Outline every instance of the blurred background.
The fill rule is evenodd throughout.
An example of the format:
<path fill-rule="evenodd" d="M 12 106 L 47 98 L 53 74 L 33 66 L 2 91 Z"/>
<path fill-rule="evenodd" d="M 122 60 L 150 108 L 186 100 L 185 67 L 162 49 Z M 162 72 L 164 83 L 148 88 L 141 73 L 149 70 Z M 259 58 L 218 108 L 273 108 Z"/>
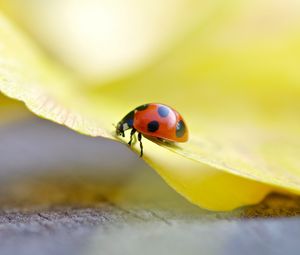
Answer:
<path fill-rule="evenodd" d="M 157 174 L 124 145 L 100 138 L 93 138 L 81 135 L 64 127 L 36 117 L 22 104 L 1 96 L 0 101 L 0 204 L 0 254 L 125 254 L 152 254 L 162 252 L 166 254 L 198 254 L 203 251 L 207 254 L 298 254 L 299 219 L 300 202 L 298 197 L 275 194 L 271 194 L 259 205 L 238 209 L 232 212 L 210 212 L 192 205 L 165 184 Z M 202 77 L 182 86 L 190 86 L 194 94 L 200 93 L 197 101 L 203 100 L 209 111 L 205 114 L 210 115 L 225 105 L 242 118 L 251 116 L 252 108 L 236 108 L 241 103 L 252 106 L 254 102 L 264 118 L 271 118 L 292 109 L 285 119 L 294 121 L 299 112 L 300 12 L 300 2 L 296 0 L 231 1 L 206 1 L 184 0 L 147 1 L 129 0 L 124 1 L 78 0 L 27 0 L 25 5 L 21 0 L 1 0 L 0 8 L 17 26 L 32 39 L 45 55 L 73 77 L 80 89 L 95 92 L 100 87 L 137 76 L 175 55 L 158 76 L 166 85 L 165 89 L 176 86 L 177 75 L 169 79 L 164 71 L 170 76 L 183 68 L 182 77 Z M 185 98 L 178 102 L 179 106 L 185 104 Z M 200 81 L 206 85 L 193 86 Z M 182 44 L 186 49 L 181 51 Z"/>

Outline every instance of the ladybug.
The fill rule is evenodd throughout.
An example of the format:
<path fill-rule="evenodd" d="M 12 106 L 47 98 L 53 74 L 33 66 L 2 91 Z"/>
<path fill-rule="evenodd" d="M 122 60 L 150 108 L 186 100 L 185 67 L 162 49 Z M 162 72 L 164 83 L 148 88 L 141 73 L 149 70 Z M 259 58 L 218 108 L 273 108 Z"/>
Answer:
<path fill-rule="evenodd" d="M 184 120 L 180 114 L 177 111 L 166 105 L 157 103 L 151 103 L 147 104 L 144 104 L 136 108 L 127 114 L 117 125 L 116 130 L 116 134 L 125 137 L 125 131 L 131 128 L 130 139 L 127 145 L 131 146 L 134 134 L 138 131 L 138 140 L 140 143 L 140 147 L 141 151 L 140 156 L 142 158 L 143 154 L 142 135 L 150 140 L 154 140 L 162 142 L 186 142 L 188 139 L 188 130 Z"/>

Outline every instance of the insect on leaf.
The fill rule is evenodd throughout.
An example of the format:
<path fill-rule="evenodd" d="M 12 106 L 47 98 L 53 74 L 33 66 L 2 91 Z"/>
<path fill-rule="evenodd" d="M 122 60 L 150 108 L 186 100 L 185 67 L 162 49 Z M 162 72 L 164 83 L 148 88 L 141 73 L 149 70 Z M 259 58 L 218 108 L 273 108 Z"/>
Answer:
<path fill-rule="evenodd" d="M 123 77 L 103 84 L 95 79 L 93 86 L 87 86 L 57 64 L 49 61 L 36 45 L 28 40 L 2 17 L 0 21 L 1 55 L 0 90 L 8 96 L 24 101 L 29 109 L 40 116 L 65 125 L 84 134 L 104 137 L 121 141 L 115 134 L 112 124 L 116 124 L 119 120 L 138 105 L 151 102 L 160 102 L 172 106 L 182 114 L 186 121 L 191 135 L 189 142 L 172 146 L 150 142 L 144 139 L 144 160 L 148 163 L 178 192 L 195 204 L 213 210 L 228 210 L 241 206 L 259 202 L 269 191 L 279 191 L 300 193 L 300 135 L 300 124 L 299 120 L 300 106 L 300 77 L 298 69 L 300 62 L 300 39 L 298 31 L 300 20 L 293 2 L 284 3 L 285 8 L 269 1 L 241 1 L 229 3 L 236 8 L 227 8 L 219 3 L 209 17 L 199 22 L 192 32 L 185 34 L 179 44 L 176 40 L 173 47 L 150 64 Z M 262 26 L 256 26 L 259 20 L 272 20 Z M 283 22 L 282 16 L 290 22 Z M 129 135 L 124 141 L 128 141 Z"/>

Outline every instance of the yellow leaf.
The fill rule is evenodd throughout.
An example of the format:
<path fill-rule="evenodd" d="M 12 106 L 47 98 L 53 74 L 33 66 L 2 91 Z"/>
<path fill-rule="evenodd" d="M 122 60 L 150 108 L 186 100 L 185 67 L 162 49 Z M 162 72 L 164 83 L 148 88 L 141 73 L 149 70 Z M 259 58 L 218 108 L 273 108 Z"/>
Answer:
<path fill-rule="evenodd" d="M 6 124 L 10 122 L 15 120 L 19 120 L 28 116 L 28 111 L 24 109 L 24 105 L 21 103 L 10 99 L 1 94 L 0 95 L 0 125 Z"/>
<path fill-rule="evenodd" d="M 191 138 L 187 144 L 169 146 L 145 141 L 145 160 L 176 190 L 193 203 L 214 210 L 228 210 L 240 206 L 258 202 L 271 190 L 278 189 L 300 193 L 300 161 L 298 157 L 300 150 L 300 124 L 299 120 L 300 104 L 299 99 L 300 93 L 298 68 L 300 60 L 300 37 L 297 31 L 300 21 L 294 2 L 274 3 L 266 1 L 243 1 L 233 2 L 235 9 L 219 5 L 214 15 L 204 23 L 202 19 L 195 30 L 171 51 L 155 61 L 146 68 L 124 78 L 99 86 L 90 87 L 77 83 L 55 68 L 37 51 L 35 46 L 25 40 L 3 20 L 0 35 L 6 50 L 2 55 L 4 64 L 8 59 L 13 59 L 17 66 L 9 66 L 0 70 L 0 77 L 15 81 L 9 84 L 1 81 L 0 90 L 12 97 L 23 100 L 33 112 L 86 134 L 115 139 L 113 126 L 128 112 L 138 105 L 150 102 L 163 102 L 176 108 L 185 118 L 190 128 Z M 8 38 L 15 38 L 13 44 Z M 10 37 L 4 37 L 5 33 L 9 33 Z M 286 19 L 277 19 L 283 15 Z M 270 21 L 258 25 L 265 20 Z"/>

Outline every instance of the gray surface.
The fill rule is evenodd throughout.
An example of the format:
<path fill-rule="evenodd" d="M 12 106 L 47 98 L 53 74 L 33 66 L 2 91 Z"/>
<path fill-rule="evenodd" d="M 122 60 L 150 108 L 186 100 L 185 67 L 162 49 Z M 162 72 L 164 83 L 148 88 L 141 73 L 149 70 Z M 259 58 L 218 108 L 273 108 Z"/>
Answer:
<path fill-rule="evenodd" d="M 0 254 L 142 254 L 295 254 L 299 254 L 300 228 L 300 221 L 298 217 L 285 218 L 284 216 L 298 216 L 300 211 L 300 198 L 273 194 L 259 205 L 240 209 L 230 213 L 220 213 L 208 212 L 190 204 L 168 187 L 155 172 L 144 164 L 138 157 L 124 146 L 106 140 L 87 137 L 46 121 L 33 118 L 28 120 L 1 127 L 0 132 L 0 185 Z"/>

